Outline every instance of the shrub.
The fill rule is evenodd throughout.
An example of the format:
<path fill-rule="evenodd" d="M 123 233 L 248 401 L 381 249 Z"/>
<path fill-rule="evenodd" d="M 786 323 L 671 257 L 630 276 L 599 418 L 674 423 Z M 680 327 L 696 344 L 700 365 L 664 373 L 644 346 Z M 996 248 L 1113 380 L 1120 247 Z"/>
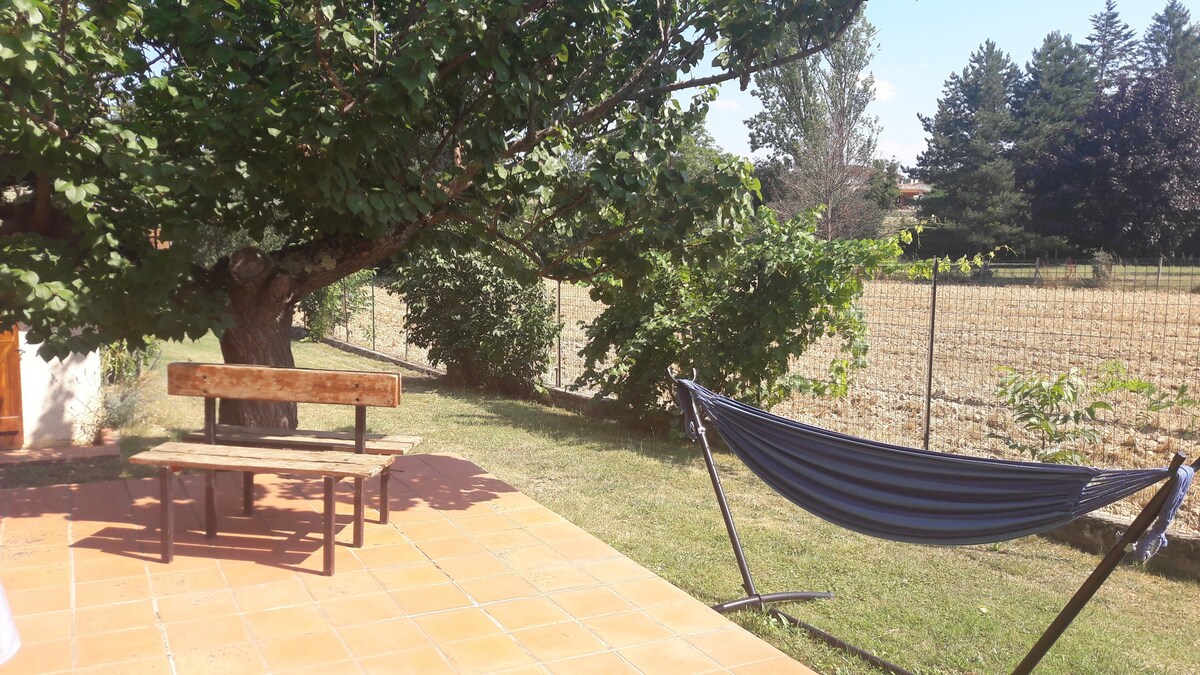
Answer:
<path fill-rule="evenodd" d="M 541 379 L 548 369 L 550 347 L 557 333 L 553 304 L 547 297 L 540 279 L 535 278 L 519 280 L 486 255 L 477 251 L 453 252 L 429 250 L 397 271 L 394 278 L 385 283 L 388 290 L 404 297 L 409 311 L 407 322 L 408 338 L 413 345 L 428 348 L 432 364 L 445 364 L 449 380 L 517 395 L 529 395 L 544 389 Z"/>
<path fill-rule="evenodd" d="M 1099 401 L 1086 405 L 1080 404 L 1080 398 L 1087 388 L 1083 372 L 1075 368 L 1051 378 L 1044 378 L 1035 374 L 1025 375 L 1009 367 L 1001 367 L 1003 373 L 995 392 L 1009 407 L 1014 421 L 1033 441 L 1018 440 L 1004 434 L 989 434 L 989 437 L 1000 439 L 1012 450 L 1027 454 L 1032 460 L 1055 463 L 1080 464 L 1083 456 L 1066 445 L 1077 441 L 1093 444 L 1099 441 L 1099 433 L 1089 425 L 1097 420 L 1097 411 L 1113 409 L 1109 404 Z"/>
<path fill-rule="evenodd" d="M 337 327 L 346 326 L 356 314 L 367 309 L 370 302 L 370 284 L 375 275 L 374 270 L 359 270 L 340 281 L 313 292 L 300 301 L 298 306 L 304 316 L 305 324 L 309 331 L 309 339 L 318 340 L 332 335 Z"/>

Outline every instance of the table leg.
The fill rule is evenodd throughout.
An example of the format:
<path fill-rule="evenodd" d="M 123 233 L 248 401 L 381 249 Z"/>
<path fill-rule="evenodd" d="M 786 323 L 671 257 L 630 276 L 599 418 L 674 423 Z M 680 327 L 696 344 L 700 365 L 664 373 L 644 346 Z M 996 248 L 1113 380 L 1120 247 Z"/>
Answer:
<path fill-rule="evenodd" d="M 360 478 L 354 478 L 355 492 L 354 500 L 353 547 L 362 547 L 364 543 L 364 479 Z"/>
<path fill-rule="evenodd" d="M 388 524 L 390 512 L 389 499 L 389 490 L 391 467 L 387 466 L 381 473 L 380 482 L 380 503 L 379 507 L 380 519 L 380 524 Z"/>
<path fill-rule="evenodd" d="M 335 478 L 327 475 L 324 479 L 324 563 L 323 573 L 327 576 L 332 576 L 334 572 L 334 566 L 335 540 L 334 535 L 336 514 L 335 505 Z"/>
<path fill-rule="evenodd" d="M 215 470 L 205 470 L 205 512 L 206 534 L 206 538 L 213 538 L 217 535 L 216 514 L 215 489 Z"/>
<path fill-rule="evenodd" d="M 174 523 L 173 500 L 173 471 L 168 467 L 161 467 L 160 475 L 161 537 L 161 551 L 163 563 L 170 563 L 173 559 L 173 535 Z"/>
<path fill-rule="evenodd" d="M 243 473 L 243 512 L 245 516 L 250 516 L 253 512 L 254 473 L 247 471 Z"/>

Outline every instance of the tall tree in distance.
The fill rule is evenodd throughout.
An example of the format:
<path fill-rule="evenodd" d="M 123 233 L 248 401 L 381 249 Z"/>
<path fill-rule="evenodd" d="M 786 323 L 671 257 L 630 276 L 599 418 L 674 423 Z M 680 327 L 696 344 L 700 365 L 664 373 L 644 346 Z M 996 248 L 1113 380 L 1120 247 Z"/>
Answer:
<path fill-rule="evenodd" d="M 1116 6 L 1116 0 L 1106 0 L 1105 9 L 1091 17 L 1092 31 L 1088 38 L 1086 48 L 1096 72 L 1096 88 L 1098 92 L 1109 91 L 1123 79 L 1131 75 L 1135 69 L 1137 52 L 1136 34 L 1119 16 Z"/>
<path fill-rule="evenodd" d="M 1033 52 L 1031 60 L 1025 65 L 1025 75 L 1016 86 L 1014 108 L 1020 126 L 1019 161 L 1022 165 L 1032 162 L 1037 153 L 1049 145 L 1059 142 L 1078 117 L 1084 115 L 1095 96 L 1095 72 L 1090 64 L 1086 50 L 1073 42 L 1070 36 L 1054 31 L 1046 36 L 1041 46 Z"/>
<path fill-rule="evenodd" d="M 1150 71 L 1170 71 L 1179 83 L 1182 98 L 1193 101 L 1200 99 L 1200 30 L 1191 21 L 1190 11 L 1177 0 L 1169 0 L 1163 10 L 1153 16 L 1152 21 L 1144 36 L 1141 47 L 1141 57 L 1142 69 Z"/>
<path fill-rule="evenodd" d="M 1177 80 L 1164 70 L 1121 83 L 1114 92 L 1100 97 L 1083 118 L 1079 129 L 1069 131 L 1064 142 L 1042 154 L 1034 175 L 1032 207 L 1036 219 L 1056 226 L 1060 233 L 1082 248 L 1107 250 L 1122 255 L 1145 255 L 1196 252 L 1195 238 L 1200 229 L 1200 115 L 1195 106 L 1180 99 Z M 1190 248 L 1180 247 L 1192 241 Z"/>
<path fill-rule="evenodd" d="M 876 50 L 876 29 L 860 15 L 837 43 L 820 54 L 777 69 L 756 74 L 754 95 L 762 101 L 764 110 L 747 120 L 752 150 L 768 149 L 776 166 L 771 178 L 781 213 L 786 217 L 817 205 L 826 208 L 819 225 L 819 233 L 827 239 L 875 236 L 884 213 L 869 195 L 872 176 L 879 168 L 873 162 L 880 128 L 878 119 L 866 112 L 875 95 L 874 79 L 868 69 Z M 785 39 L 793 42 L 798 35 L 789 33 Z"/>
<path fill-rule="evenodd" d="M 953 73 L 946 82 L 934 117 L 919 116 L 928 138 L 926 150 L 919 155 L 911 174 L 932 185 L 933 191 L 921 200 L 921 213 L 943 222 L 939 228 L 924 235 L 920 250 L 939 253 L 960 254 L 993 248 L 998 245 L 1023 246 L 1026 238 L 1021 224 L 1025 215 L 1024 201 L 1016 186 L 1012 154 L 1019 127 L 1010 105 L 1020 74 L 1007 55 L 989 39 L 971 56 L 969 63 L 960 73 Z"/>

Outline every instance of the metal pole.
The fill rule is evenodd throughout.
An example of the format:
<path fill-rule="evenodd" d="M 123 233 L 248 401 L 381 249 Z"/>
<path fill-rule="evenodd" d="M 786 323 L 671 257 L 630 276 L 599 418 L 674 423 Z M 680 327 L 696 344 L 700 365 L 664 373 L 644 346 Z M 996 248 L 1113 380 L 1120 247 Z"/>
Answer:
<path fill-rule="evenodd" d="M 350 318 L 348 312 L 348 290 L 346 281 L 343 277 L 342 282 L 343 299 L 342 318 L 345 323 L 345 340 L 348 344 L 350 340 Z"/>
<path fill-rule="evenodd" d="M 372 351 L 377 351 L 376 346 L 376 312 L 375 289 L 375 283 L 372 279 L 371 288 L 371 335 Z"/>
<path fill-rule="evenodd" d="M 928 347 L 927 376 L 925 399 L 924 434 L 924 449 L 929 450 L 930 432 L 931 405 L 935 336 L 935 332 L 937 297 L 937 285 L 940 260 L 935 259 L 932 273 L 931 296 L 931 304 Z"/>
<path fill-rule="evenodd" d="M 558 326 L 557 335 L 556 387 L 561 389 L 562 385 L 563 356 L 562 345 L 563 320 L 562 307 L 562 282 L 560 280 L 556 282 L 556 310 Z"/>

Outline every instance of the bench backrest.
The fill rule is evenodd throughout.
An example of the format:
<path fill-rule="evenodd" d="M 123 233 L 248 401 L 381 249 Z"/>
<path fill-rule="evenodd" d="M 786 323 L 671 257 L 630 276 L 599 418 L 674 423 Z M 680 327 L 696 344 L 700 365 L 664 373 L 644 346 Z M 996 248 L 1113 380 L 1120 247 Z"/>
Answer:
<path fill-rule="evenodd" d="M 400 394 L 400 376 L 396 373 L 324 370 L 199 363 L 169 363 L 168 368 L 168 394 L 228 399 L 277 401 L 392 407 L 398 406 Z"/>

